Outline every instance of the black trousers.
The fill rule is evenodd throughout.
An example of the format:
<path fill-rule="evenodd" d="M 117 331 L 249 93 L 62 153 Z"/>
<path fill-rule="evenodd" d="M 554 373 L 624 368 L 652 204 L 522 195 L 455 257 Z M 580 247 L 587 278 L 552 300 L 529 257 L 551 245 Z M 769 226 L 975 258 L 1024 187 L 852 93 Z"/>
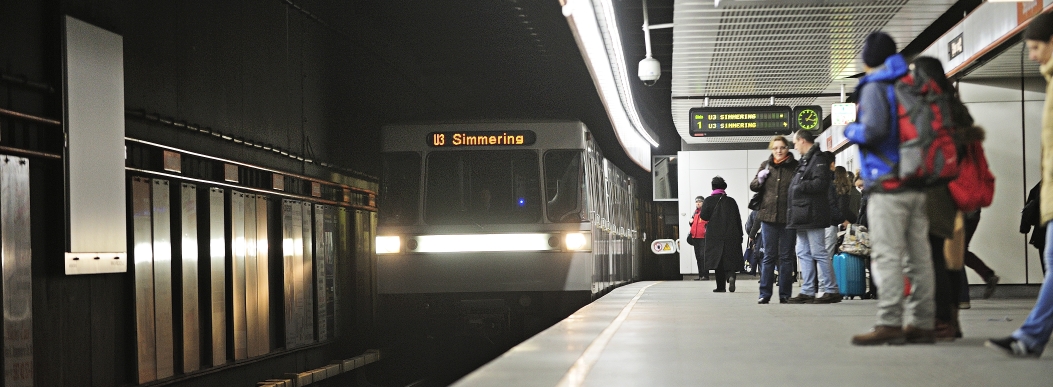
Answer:
<path fill-rule="evenodd" d="M 699 274 L 700 278 L 708 278 L 709 274 L 708 270 L 705 268 L 704 251 L 705 245 L 705 241 L 704 237 L 699 239 L 692 239 L 692 243 L 691 243 L 694 248 L 695 259 L 699 269 Z"/>

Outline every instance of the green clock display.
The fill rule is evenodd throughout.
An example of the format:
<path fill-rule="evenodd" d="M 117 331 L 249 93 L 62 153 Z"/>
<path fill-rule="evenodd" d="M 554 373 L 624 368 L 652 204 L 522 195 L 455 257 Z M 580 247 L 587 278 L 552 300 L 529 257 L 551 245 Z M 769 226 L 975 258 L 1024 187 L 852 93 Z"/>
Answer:
<path fill-rule="evenodd" d="M 814 130 L 819 129 L 823 119 L 821 107 L 815 106 L 799 106 L 794 109 L 794 115 L 798 129 L 805 130 Z"/>

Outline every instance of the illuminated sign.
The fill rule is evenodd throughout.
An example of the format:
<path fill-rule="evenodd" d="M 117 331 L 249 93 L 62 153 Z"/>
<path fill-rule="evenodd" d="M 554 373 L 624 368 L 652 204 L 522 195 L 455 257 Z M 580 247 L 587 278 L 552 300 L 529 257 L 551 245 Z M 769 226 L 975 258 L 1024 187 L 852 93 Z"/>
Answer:
<path fill-rule="evenodd" d="M 434 132 L 427 135 L 426 141 L 429 146 L 436 147 L 454 147 L 477 146 L 513 146 L 532 145 L 536 140 L 536 134 L 531 131 L 475 131 L 473 132 Z"/>
<path fill-rule="evenodd" d="M 689 134 L 694 137 L 715 136 L 768 135 L 783 135 L 791 133 L 795 127 L 792 109 L 786 106 L 766 106 L 762 107 L 726 107 L 692 108 L 689 112 Z"/>
<path fill-rule="evenodd" d="M 823 112 L 821 106 L 796 106 L 793 110 L 793 114 L 797 129 L 810 130 L 822 130 Z"/>
<path fill-rule="evenodd" d="M 952 39 L 948 43 L 948 49 L 949 59 L 953 59 L 964 52 L 963 34 L 959 34 L 959 35 Z"/>

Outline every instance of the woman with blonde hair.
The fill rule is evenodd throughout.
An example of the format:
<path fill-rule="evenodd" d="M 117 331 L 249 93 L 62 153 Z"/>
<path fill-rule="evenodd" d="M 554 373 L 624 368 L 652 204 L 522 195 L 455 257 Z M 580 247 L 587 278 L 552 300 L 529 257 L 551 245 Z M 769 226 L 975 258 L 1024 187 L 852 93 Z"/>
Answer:
<path fill-rule="evenodd" d="M 757 213 L 757 220 L 761 222 L 761 240 L 763 244 L 764 256 L 761 262 L 761 274 L 758 304 L 768 304 L 773 295 L 775 269 L 778 265 L 779 300 L 784 303 L 791 297 L 795 266 L 795 260 L 792 254 L 795 248 L 796 235 L 794 231 L 786 229 L 788 205 L 787 201 L 790 182 L 798 166 L 798 162 L 790 151 L 790 143 L 784 136 L 774 136 L 769 143 L 769 148 L 773 154 L 761 164 L 756 175 L 749 186 L 752 191 L 760 193 L 761 201 L 755 209 Z"/>

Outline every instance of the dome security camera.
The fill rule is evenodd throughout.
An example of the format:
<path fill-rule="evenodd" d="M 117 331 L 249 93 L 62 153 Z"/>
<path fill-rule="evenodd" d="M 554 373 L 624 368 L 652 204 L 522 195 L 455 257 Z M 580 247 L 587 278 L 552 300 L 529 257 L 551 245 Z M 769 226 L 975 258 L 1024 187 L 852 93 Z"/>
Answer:
<path fill-rule="evenodd" d="M 641 81 L 648 86 L 653 86 L 661 76 L 661 67 L 659 61 L 651 57 L 647 57 L 639 62 L 638 75 Z"/>

